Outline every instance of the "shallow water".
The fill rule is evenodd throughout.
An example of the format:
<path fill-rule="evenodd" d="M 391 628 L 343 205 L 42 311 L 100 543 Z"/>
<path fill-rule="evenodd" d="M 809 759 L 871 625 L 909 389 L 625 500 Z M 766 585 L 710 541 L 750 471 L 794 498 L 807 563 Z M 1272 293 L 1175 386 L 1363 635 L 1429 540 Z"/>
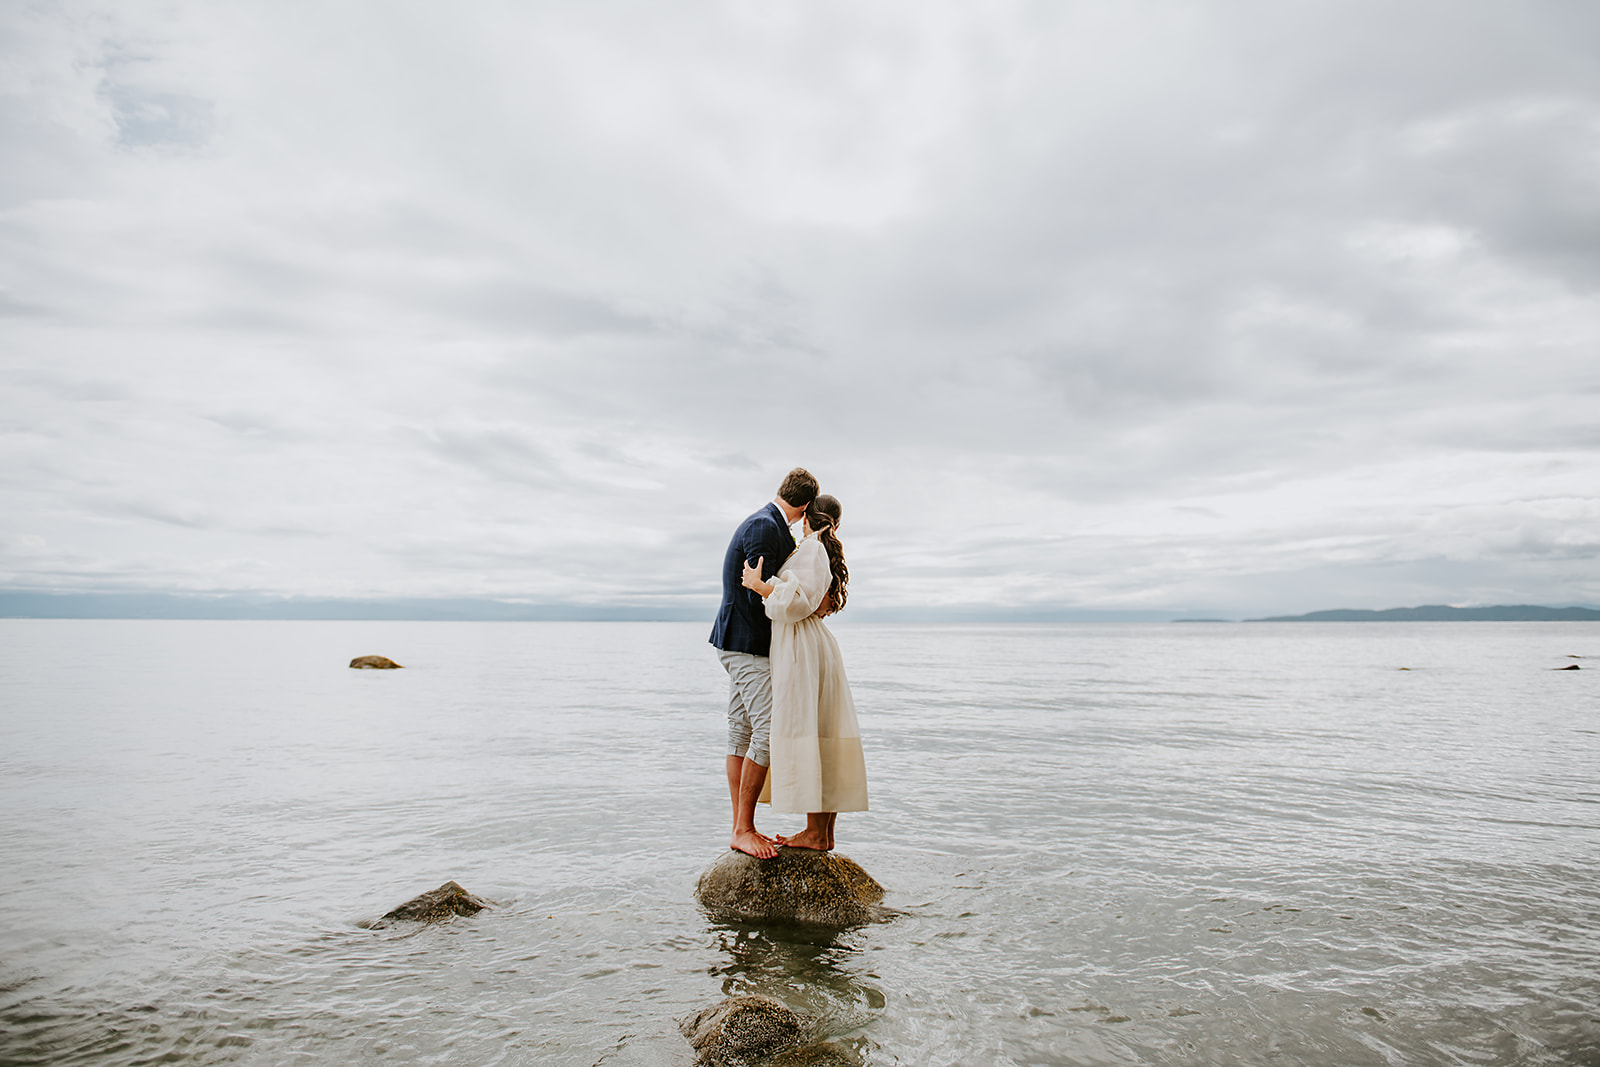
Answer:
<path fill-rule="evenodd" d="M 258 623 L 0 620 L 0 1064 L 293 1063 L 689 1065 L 675 1019 L 732 992 L 765 992 L 817 1016 L 816 1032 L 872 1064 L 1600 1064 L 1600 670 L 1552 671 L 1600 655 L 1600 628 L 1589 624 L 1327 624 L 916 627 L 837 625 L 865 732 L 874 811 L 840 818 L 840 848 L 886 884 L 900 917 L 829 940 L 711 923 L 692 903 L 693 879 L 726 845 L 720 738 L 725 680 L 699 624 Z M 498 905 L 433 927 L 368 930 L 358 924 L 451 877 Z M 403 672 L 348 671 L 348 658 L 374 651 L 408 664 Z"/>

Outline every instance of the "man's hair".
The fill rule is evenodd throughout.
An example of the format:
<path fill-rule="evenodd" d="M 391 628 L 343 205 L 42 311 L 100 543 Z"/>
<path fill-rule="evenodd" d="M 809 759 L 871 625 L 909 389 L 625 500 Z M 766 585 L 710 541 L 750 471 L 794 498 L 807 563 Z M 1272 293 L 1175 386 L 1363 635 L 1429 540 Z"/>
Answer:
<path fill-rule="evenodd" d="M 806 508 L 819 493 L 819 485 L 816 478 L 803 468 L 796 467 L 787 474 L 778 488 L 778 495 L 793 508 Z"/>

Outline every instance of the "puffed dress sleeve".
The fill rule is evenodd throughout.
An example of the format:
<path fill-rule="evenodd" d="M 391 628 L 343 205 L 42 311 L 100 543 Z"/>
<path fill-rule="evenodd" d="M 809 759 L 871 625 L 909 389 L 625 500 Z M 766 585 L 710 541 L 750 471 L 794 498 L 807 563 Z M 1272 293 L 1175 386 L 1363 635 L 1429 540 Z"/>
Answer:
<path fill-rule="evenodd" d="M 817 539 L 806 539 L 796 548 L 773 581 L 774 588 L 765 599 L 765 612 L 771 620 L 778 623 L 798 623 L 813 614 L 821 603 L 831 584 L 831 572 L 828 565 L 826 551 Z"/>

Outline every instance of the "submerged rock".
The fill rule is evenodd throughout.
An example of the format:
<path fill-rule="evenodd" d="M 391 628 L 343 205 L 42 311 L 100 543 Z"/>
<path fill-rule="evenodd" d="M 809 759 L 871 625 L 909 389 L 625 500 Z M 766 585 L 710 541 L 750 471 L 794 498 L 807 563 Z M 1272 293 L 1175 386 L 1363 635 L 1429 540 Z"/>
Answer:
<path fill-rule="evenodd" d="M 830 1043 L 820 1043 L 786 1051 L 768 1061 L 765 1067 L 860 1067 L 861 1061 L 841 1047 Z"/>
<path fill-rule="evenodd" d="M 769 1062 L 772 1057 L 799 1044 L 811 1021 L 773 998 L 762 996 L 745 995 L 731 997 L 681 1020 L 678 1027 L 698 1054 L 696 1062 L 699 1067 L 742 1067 Z"/>
<path fill-rule="evenodd" d="M 1581 670 L 1582 668 L 1577 664 L 1573 664 L 1553 669 L 1558 670 Z"/>
<path fill-rule="evenodd" d="M 850 927 L 887 918 L 890 911 L 879 906 L 885 890 L 856 863 L 837 853 L 783 847 L 774 858 L 762 860 L 731 849 L 703 872 L 699 879 L 694 896 L 711 913 L 736 920 L 760 922 L 792 922 L 831 927 Z"/>
<path fill-rule="evenodd" d="M 363 655 L 350 660 L 349 667 L 355 669 L 401 669 L 401 665 L 386 657 L 378 655 Z"/>
<path fill-rule="evenodd" d="M 470 916 L 492 905 L 468 891 L 452 879 L 437 889 L 426 892 L 390 911 L 371 926 L 375 928 L 396 920 L 435 922 L 454 915 Z"/>

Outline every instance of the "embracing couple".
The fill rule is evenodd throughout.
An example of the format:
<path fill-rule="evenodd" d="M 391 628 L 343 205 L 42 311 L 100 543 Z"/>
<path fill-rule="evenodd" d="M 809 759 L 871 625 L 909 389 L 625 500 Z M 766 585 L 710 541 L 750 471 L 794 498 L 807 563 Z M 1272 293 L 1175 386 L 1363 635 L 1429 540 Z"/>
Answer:
<path fill-rule="evenodd" d="M 732 848 L 759 858 L 775 857 L 780 846 L 832 850 L 837 812 L 867 810 L 865 767 L 858 724 L 838 645 L 822 619 L 844 607 L 849 576 L 837 532 L 842 511 L 836 498 L 820 494 L 816 478 L 798 467 L 785 476 L 774 500 L 742 523 L 731 540 L 724 560 L 722 603 L 710 637 L 730 678 L 726 775 L 733 812 Z M 758 799 L 779 811 L 807 813 L 807 826 L 799 834 L 769 838 L 756 830 L 754 816 Z M 797 543 L 789 527 L 800 522 L 803 538 Z"/>

